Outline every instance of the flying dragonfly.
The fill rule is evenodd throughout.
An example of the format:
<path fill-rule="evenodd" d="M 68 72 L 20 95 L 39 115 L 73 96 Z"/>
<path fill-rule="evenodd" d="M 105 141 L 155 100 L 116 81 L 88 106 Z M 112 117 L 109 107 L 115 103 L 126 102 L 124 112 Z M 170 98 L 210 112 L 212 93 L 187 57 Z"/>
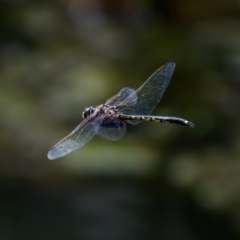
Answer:
<path fill-rule="evenodd" d="M 92 106 L 85 108 L 82 114 L 83 120 L 73 131 L 59 142 L 49 151 L 47 156 L 51 160 L 62 157 L 82 147 L 92 139 L 94 135 L 96 135 L 112 141 L 121 139 L 126 134 L 126 126 L 125 122 L 132 124 L 137 124 L 143 121 L 150 122 L 148 121 L 159 123 L 170 123 L 184 125 L 182 126 L 194 127 L 193 123 L 187 120 L 178 117 L 156 116 L 150 116 L 151 113 L 160 101 L 172 77 L 175 67 L 175 63 L 171 62 L 161 67 L 149 77 L 149 79 L 140 87 L 135 91 L 134 89 L 127 87 L 122 89 L 119 93 L 107 100 L 107 103 L 96 106 Z"/>

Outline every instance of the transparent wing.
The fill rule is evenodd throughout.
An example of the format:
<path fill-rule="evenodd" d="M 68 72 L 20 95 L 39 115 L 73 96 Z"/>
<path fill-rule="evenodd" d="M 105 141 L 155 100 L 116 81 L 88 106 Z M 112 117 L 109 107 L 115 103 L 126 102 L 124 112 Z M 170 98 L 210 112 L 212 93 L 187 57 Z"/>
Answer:
<path fill-rule="evenodd" d="M 109 99 L 107 100 L 106 104 L 110 105 L 115 106 L 119 105 L 121 102 L 135 92 L 135 90 L 131 88 L 127 87 L 125 88 L 123 88 L 120 92 Z M 132 95 L 131 101 L 128 102 L 129 106 L 135 105 L 137 102 L 137 96 L 136 93 L 133 97 Z"/>
<path fill-rule="evenodd" d="M 120 120 L 120 119 L 113 116 L 109 116 L 111 117 L 105 117 L 100 125 L 96 134 L 100 137 L 105 139 L 113 141 L 121 139 L 125 134 L 126 132 L 126 124 Z"/>
<path fill-rule="evenodd" d="M 89 121 L 90 119 L 90 115 L 89 117 L 83 120 L 69 135 L 64 138 L 54 146 L 53 147 L 48 153 L 47 157 L 51 160 L 56 159 L 62 157 L 83 146 L 91 140 L 97 131 L 101 122 L 101 119 L 97 119 L 91 123 Z"/>
<path fill-rule="evenodd" d="M 171 62 L 159 68 L 156 72 L 152 74 L 146 82 L 139 88 L 129 96 L 120 103 L 119 102 L 118 108 L 123 114 L 130 115 L 149 115 L 157 105 L 160 101 L 171 79 L 175 67 L 175 63 Z M 142 121 L 128 121 L 129 123 L 134 124 L 140 123 Z M 136 104 L 133 107 L 132 103 L 137 100 Z"/>

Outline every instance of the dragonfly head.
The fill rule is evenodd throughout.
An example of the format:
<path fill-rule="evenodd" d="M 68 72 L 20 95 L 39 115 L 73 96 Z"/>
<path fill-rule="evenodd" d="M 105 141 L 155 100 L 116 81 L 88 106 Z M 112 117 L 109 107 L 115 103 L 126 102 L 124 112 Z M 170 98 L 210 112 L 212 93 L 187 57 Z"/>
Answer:
<path fill-rule="evenodd" d="M 86 107 L 83 112 L 82 114 L 82 118 L 84 119 L 88 117 L 90 115 L 95 111 L 96 107 L 90 106 L 91 107 Z"/>

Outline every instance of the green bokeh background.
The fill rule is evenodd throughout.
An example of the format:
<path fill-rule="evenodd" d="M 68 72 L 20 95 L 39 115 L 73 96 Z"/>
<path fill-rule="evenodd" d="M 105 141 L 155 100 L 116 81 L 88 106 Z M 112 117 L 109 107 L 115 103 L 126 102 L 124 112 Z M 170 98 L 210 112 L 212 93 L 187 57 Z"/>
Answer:
<path fill-rule="evenodd" d="M 88 240 L 129 239 L 133 240 L 150 239 L 178 239 L 240 239 L 240 35 L 240 1 L 228 0 L 192 1 L 161 0 L 129 1 L 93 0 L 57 1 L 1 0 L 0 5 L 0 234 L 0 240 L 25 239 L 84 239 Z M 128 124 L 126 137 L 116 142 L 96 138 L 81 149 L 59 160 L 49 161 L 46 156 L 49 149 L 77 126 L 81 121 L 82 110 L 86 107 L 103 103 L 125 86 L 137 89 L 158 67 L 172 61 L 177 64 L 172 80 L 161 101 L 154 111 L 154 115 L 182 117 L 196 124 L 194 129 L 168 124 L 146 123 L 132 126 Z"/>

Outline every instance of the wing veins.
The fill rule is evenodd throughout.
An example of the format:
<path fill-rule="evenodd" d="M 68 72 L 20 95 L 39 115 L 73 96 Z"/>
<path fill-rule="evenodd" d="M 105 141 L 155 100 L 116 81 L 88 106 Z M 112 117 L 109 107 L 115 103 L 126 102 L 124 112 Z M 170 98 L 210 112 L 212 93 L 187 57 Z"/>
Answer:
<path fill-rule="evenodd" d="M 148 78 L 147 81 L 134 92 L 120 103 L 118 107 L 122 112 L 124 114 L 150 114 L 159 102 L 161 99 L 171 79 L 175 67 L 175 63 L 169 63 L 161 67 Z M 135 105 L 131 107 L 126 107 L 129 105 L 128 102 L 132 102 L 133 97 L 135 100 L 137 95 L 137 101 Z"/>

